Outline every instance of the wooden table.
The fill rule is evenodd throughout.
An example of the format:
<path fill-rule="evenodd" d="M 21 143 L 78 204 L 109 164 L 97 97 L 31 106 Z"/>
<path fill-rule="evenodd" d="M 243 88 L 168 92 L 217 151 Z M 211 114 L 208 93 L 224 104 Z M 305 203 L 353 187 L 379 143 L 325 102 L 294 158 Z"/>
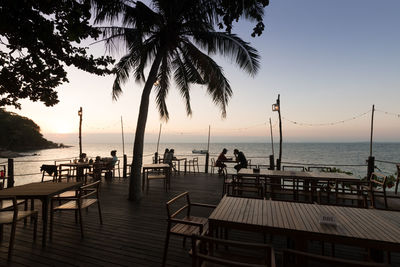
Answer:
<path fill-rule="evenodd" d="M 41 200 L 42 204 L 42 217 L 43 223 L 42 246 L 45 247 L 46 245 L 47 230 L 48 216 L 48 208 L 50 199 L 54 196 L 63 192 L 76 189 L 80 187 L 83 182 L 58 183 L 46 182 L 44 183 L 32 183 L 0 190 L 0 196 L 9 197 L 15 197 L 18 199 L 37 199 Z"/>
<path fill-rule="evenodd" d="M 171 168 L 169 164 L 159 163 L 157 164 L 143 164 L 142 169 L 142 191 L 144 191 L 144 189 L 146 178 L 146 171 L 153 170 L 167 171 L 167 184 L 169 184 L 170 177 L 170 172 Z"/>
<path fill-rule="evenodd" d="M 331 172 L 314 172 L 292 171 L 282 171 L 276 170 L 260 169 L 260 171 L 256 173 L 251 169 L 246 168 L 242 168 L 238 173 L 238 177 L 242 177 L 246 176 L 251 177 L 256 177 L 279 178 L 298 178 L 306 180 L 330 180 L 353 181 L 359 181 L 359 178 L 354 176 L 343 173 Z"/>
<path fill-rule="evenodd" d="M 63 163 L 59 165 L 59 167 L 60 171 L 62 167 L 65 167 L 76 168 L 76 180 L 79 181 L 83 181 L 84 173 L 84 169 L 91 169 L 93 165 L 93 163 L 76 162 L 77 163 Z"/>
<path fill-rule="evenodd" d="M 259 199 L 241 198 L 224 196 L 209 218 L 210 233 L 212 234 L 217 227 L 223 227 L 244 230 L 283 235 L 293 238 L 297 244 L 301 244 L 306 247 L 306 240 L 317 240 L 345 244 L 358 247 L 371 248 L 383 250 L 400 252 L 400 212 L 323 205 L 289 202 L 275 201 Z M 337 226 L 320 224 L 320 214 L 332 214 L 336 216 Z"/>

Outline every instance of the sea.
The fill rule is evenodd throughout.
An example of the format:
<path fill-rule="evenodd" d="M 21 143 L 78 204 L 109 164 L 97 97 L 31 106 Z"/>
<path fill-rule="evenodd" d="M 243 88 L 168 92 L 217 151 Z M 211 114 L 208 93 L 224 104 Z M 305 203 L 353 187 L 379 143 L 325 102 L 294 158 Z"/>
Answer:
<path fill-rule="evenodd" d="M 370 144 L 365 142 L 357 143 L 284 143 L 282 149 L 282 165 L 293 165 L 297 164 L 307 166 L 311 165 L 326 166 L 333 166 L 344 171 L 349 171 L 361 178 L 366 176 L 367 170 L 366 161 L 370 154 Z M 174 148 L 176 157 L 183 157 L 189 159 L 195 157 L 199 158 L 200 171 L 204 171 L 205 159 L 205 154 L 193 154 L 192 150 L 210 150 L 210 158 L 217 158 L 223 148 L 228 149 L 227 157 L 233 157 L 233 150 L 236 148 L 243 152 L 253 165 L 269 165 L 269 156 L 274 152 L 275 160 L 278 156 L 279 150 L 279 144 L 263 143 L 211 143 L 208 148 L 207 143 L 163 143 L 158 145 L 158 152 L 161 156 L 166 148 Z M 37 182 L 41 180 L 40 165 L 45 164 L 53 164 L 65 160 L 74 159 L 79 156 L 79 148 L 78 144 L 72 144 L 71 147 L 31 151 L 23 153 L 23 157 L 14 158 L 15 185 Z M 372 154 L 375 158 L 378 170 L 387 175 L 396 175 L 396 163 L 400 163 L 400 143 L 373 143 Z M 122 160 L 123 153 L 127 155 L 128 163 L 132 161 L 133 143 L 124 144 L 100 143 L 83 143 L 82 150 L 89 158 L 102 157 L 110 157 L 110 150 L 117 150 L 117 156 Z M 154 154 L 157 150 L 157 143 L 145 143 L 143 163 L 152 163 Z M 7 165 L 7 159 L 0 157 L 0 165 Z M 233 166 L 229 166 L 233 172 Z"/>

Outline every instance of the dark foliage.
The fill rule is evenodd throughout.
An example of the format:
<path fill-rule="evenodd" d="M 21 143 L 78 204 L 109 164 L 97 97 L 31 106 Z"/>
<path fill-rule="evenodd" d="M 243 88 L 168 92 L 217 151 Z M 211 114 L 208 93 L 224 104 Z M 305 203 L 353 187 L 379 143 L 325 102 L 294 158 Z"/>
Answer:
<path fill-rule="evenodd" d="M 87 48 L 80 47 L 79 43 L 86 38 L 96 38 L 100 33 L 89 24 L 91 16 L 90 11 L 92 7 L 91 0 L 3 0 L 0 3 L 0 106 L 12 105 L 20 109 L 18 100 L 27 98 L 33 101 L 41 101 L 47 106 L 53 106 L 59 102 L 57 92 L 53 89 L 64 82 L 68 82 L 65 67 L 72 65 L 85 71 L 99 75 L 112 73 L 106 67 L 114 61 L 109 57 L 96 58 L 87 53 Z"/>
<path fill-rule="evenodd" d="M 16 151 L 22 151 L 40 149 L 57 147 L 58 145 L 54 143 L 43 138 L 42 134 L 40 132 L 40 127 L 31 120 L 25 117 L 22 117 L 14 113 L 7 112 L 0 108 L 0 150 L 2 149 Z"/>

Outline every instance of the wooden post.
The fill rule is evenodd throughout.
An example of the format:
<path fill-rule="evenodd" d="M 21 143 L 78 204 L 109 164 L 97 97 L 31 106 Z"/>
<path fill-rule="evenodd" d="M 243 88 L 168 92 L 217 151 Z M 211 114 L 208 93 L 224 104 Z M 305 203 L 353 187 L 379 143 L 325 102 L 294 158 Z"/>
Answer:
<path fill-rule="evenodd" d="M 208 173 L 209 159 L 209 154 L 207 151 L 206 155 L 205 164 L 205 173 Z"/>
<path fill-rule="evenodd" d="M 372 152 L 373 136 L 373 129 L 374 117 L 374 113 L 375 109 L 373 104 L 372 109 L 371 124 L 370 142 L 370 155 L 368 156 L 372 157 Z"/>
<path fill-rule="evenodd" d="M 123 157 L 123 178 L 127 178 L 127 155 L 124 154 Z"/>
<path fill-rule="evenodd" d="M 8 173 L 7 184 L 7 188 L 10 188 L 14 186 L 14 160 L 11 158 L 9 158 L 8 161 Z"/>
<path fill-rule="evenodd" d="M 158 157 L 159 145 L 161 132 L 162 126 L 161 122 L 160 124 L 159 135 L 158 134 L 157 148 L 155 154 L 154 158 L 155 157 L 154 163 L 156 163 L 157 165 L 158 161 Z"/>
<path fill-rule="evenodd" d="M 270 168 L 268 169 L 273 170 L 275 169 L 274 155 L 270 155 L 269 158 L 269 162 Z"/>
<path fill-rule="evenodd" d="M 279 157 L 277 161 L 277 170 L 281 170 L 281 166 L 282 152 L 282 126 L 281 115 L 280 98 L 280 94 L 278 94 L 277 104 L 278 106 L 279 124 L 280 136 L 280 144 Z"/>
<path fill-rule="evenodd" d="M 367 180 L 369 181 L 370 178 L 372 173 L 374 172 L 375 164 L 375 158 L 371 156 L 370 156 L 367 161 L 368 165 L 367 174 Z"/>
<path fill-rule="evenodd" d="M 269 118 L 270 128 L 271 143 L 272 149 L 272 155 L 274 158 L 274 145 L 273 138 L 272 125 L 271 118 Z"/>
<path fill-rule="evenodd" d="M 82 122 L 82 108 L 81 106 L 78 112 L 79 118 L 80 116 L 79 129 L 79 150 L 80 148 L 79 152 L 80 150 L 79 158 L 81 157 L 82 153 L 82 138 L 81 134 Z"/>

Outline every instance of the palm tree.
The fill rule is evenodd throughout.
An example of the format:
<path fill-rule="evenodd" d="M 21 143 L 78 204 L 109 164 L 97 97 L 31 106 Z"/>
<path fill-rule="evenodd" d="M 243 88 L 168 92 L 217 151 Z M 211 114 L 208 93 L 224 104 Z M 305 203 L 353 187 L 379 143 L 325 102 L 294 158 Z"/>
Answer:
<path fill-rule="evenodd" d="M 129 199 L 138 201 L 141 197 L 141 171 L 145 129 L 147 119 L 150 93 L 154 89 L 156 96 L 156 103 L 161 117 L 168 121 L 169 115 L 165 100 L 170 88 L 171 78 L 175 81 L 175 87 L 179 90 L 186 105 L 186 111 L 189 116 L 192 112 L 190 102 L 190 84 L 200 84 L 205 86 L 214 103 L 220 107 L 224 118 L 226 114 L 226 107 L 233 92 L 221 67 L 209 56 L 217 54 L 233 58 L 238 66 L 251 75 L 256 74 L 259 64 L 257 51 L 235 34 L 224 32 L 218 32 L 214 29 L 216 15 L 211 1 L 177 0 L 152 0 L 150 7 L 140 1 L 120 3 L 113 11 L 97 13 L 97 22 L 109 21 L 119 23 L 119 26 L 101 27 L 107 45 L 113 46 L 115 42 L 120 40 L 124 41 L 128 52 L 116 65 L 114 69 L 116 76 L 113 86 L 113 98 L 117 99 L 122 92 L 121 85 L 127 81 L 132 73 L 137 82 L 143 81 L 144 83 L 134 143 L 133 158 L 129 189 Z M 150 69 L 146 78 L 144 72 L 149 65 Z"/>

